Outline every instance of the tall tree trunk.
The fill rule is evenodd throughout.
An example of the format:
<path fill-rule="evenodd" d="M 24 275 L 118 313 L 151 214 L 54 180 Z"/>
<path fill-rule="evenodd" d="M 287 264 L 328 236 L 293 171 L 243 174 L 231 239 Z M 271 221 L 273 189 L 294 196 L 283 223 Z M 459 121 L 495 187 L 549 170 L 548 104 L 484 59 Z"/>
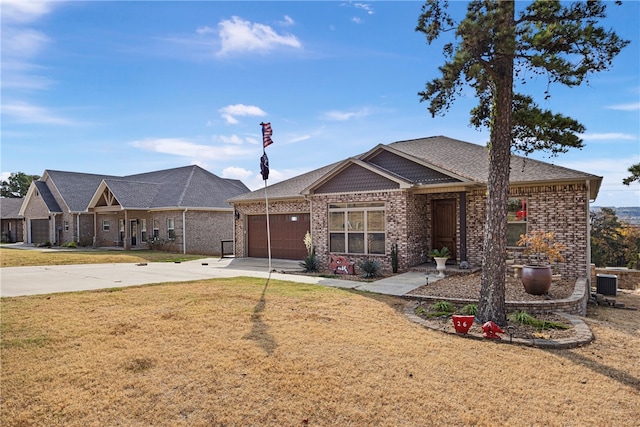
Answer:
<path fill-rule="evenodd" d="M 513 78 L 515 41 L 514 20 L 514 5 L 512 1 L 500 2 L 498 9 L 497 37 L 501 40 L 497 45 L 500 56 L 490 71 L 495 85 L 495 103 L 493 107 L 493 124 L 491 131 L 489 153 L 490 162 L 488 180 L 488 190 L 483 250 L 483 260 L 480 298 L 478 308 L 478 319 L 483 322 L 491 320 L 502 326 L 506 324 L 505 292 L 507 207 L 509 191 L 510 156 L 512 135 Z"/>

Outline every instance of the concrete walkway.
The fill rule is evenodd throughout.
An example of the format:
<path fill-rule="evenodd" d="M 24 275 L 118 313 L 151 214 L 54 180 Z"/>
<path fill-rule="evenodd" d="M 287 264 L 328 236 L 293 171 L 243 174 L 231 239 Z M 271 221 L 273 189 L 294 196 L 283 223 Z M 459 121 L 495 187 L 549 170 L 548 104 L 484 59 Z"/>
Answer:
<path fill-rule="evenodd" d="M 206 279 L 243 276 L 275 279 L 343 288 L 353 289 L 391 295 L 403 295 L 425 284 L 427 276 L 423 273 L 409 272 L 372 282 L 365 282 L 299 275 L 292 275 L 291 272 L 302 271 L 298 261 L 280 260 L 271 260 L 271 274 L 268 259 L 244 258 L 208 258 L 178 263 L 154 262 L 135 264 L 97 264 L 0 268 L 0 297 L 9 297 L 79 291 L 131 286 L 156 283 L 189 281 Z M 429 275 L 429 283 L 438 279 L 433 275 Z"/>

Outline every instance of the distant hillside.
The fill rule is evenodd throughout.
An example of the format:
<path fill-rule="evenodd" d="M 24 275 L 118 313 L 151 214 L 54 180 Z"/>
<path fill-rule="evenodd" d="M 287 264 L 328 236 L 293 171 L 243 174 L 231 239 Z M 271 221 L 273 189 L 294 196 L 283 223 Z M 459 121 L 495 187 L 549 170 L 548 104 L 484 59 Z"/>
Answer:
<path fill-rule="evenodd" d="M 640 207 L 609 207 L 614 209 L 618 218 L 621 222 L 625 222 L 631 224 L 640 225 Z M 595 206 L 591 208 L 595 211 L 599 211 L 602 207 L 595 207 Z"/>

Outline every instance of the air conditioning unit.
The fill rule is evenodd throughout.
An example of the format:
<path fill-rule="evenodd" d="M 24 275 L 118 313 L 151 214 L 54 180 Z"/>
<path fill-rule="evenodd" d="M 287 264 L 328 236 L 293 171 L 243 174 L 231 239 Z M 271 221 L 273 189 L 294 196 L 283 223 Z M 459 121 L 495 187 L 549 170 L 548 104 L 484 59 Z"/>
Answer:
<path fill-rule="evenodd" d="M 617 275 L 597 274 L 596 277 L 596 289 L 597 293 L 604 295 L 615 296 L 617 295 Z"/>

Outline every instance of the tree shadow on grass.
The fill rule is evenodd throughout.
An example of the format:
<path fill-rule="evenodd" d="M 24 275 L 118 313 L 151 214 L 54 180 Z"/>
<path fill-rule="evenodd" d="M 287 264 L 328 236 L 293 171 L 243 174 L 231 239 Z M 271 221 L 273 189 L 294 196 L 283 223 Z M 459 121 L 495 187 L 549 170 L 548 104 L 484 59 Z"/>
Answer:
<path fill-rule="evenodd" d="M 633 376 L 628 373 L 596 361 L 582 355 L 569 351 L 565 351 L 559 352 L 551 350 L 552 354 L 564 357 L 573 363 L 586 367 L 597 373 L 604 375 L 622 384 L 633 388 L 638 391 L 640 391 L 640 379 Z"/>
<path fill-rule="evenodd" d="M 252 328 L 250 332 L 242 338 L 245 339 L 249 339 L 255 341 L 269 356 L 273 353 L 277 347 L 277 344 L 273 336 L 268 333 L 269 326 L 265 324 L 262 318 L 262 313 L 265 309 L 266 305 L 266 292 L 269 284 L 270 276 L 269 274 L 264 287 L 260 299 L 254 308 L 251 318 L 252 322 Z"/>

